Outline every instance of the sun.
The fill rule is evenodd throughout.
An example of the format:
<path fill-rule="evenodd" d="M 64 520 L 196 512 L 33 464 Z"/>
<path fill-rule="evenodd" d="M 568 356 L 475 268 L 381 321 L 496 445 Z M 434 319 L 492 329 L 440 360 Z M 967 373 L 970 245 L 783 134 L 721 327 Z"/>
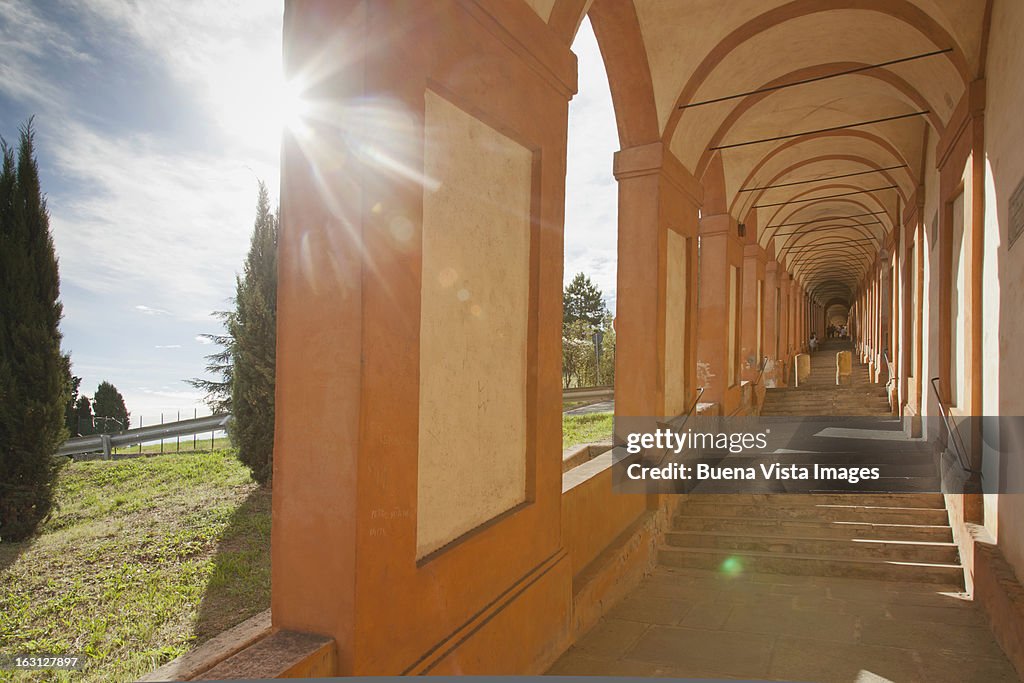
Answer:
<path fill-rule="evenodd" d="M 289 129 L 294 131 L 303 127 L 310 109 L 308 101 L 303 96 L 304 89 L 297 80 L 290 80 L 282 83 L 280 90 L 279 109 L 280 123 L 283 129 Z"/>

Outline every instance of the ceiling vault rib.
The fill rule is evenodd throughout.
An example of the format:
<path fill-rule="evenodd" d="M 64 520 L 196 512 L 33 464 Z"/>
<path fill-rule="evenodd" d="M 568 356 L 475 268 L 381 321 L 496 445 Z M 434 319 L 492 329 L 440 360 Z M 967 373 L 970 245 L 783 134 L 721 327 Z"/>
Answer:
<path fill-rule="evenodd" d="M 680 110 L 737 99 L 749 96 L 797 86 L 885 67 L 925 58 L 933 57 L 952 52 L 954 48 L 946 48 L 938 50 L 927 52 L 887 61 L 844 70 L 833 73 L 773 86 L 768 86 L 754 90 L 678 106 Z"/>
<path fill-rule="evenodd" d="M 763 208 L 779 206 L 783 206 L 796 203 L 804 203 L 849 196 L 853 195 L 870 193 L 892 189 L 898 189 L 897 185 L 890 185 L 888 186 L 859 190 L 849 192 L 810 198 L 789 200 L 790 201 L 755 205 L 751 208 Z"/>
<path fill-rule="evenodd" d="M 896 169 L 909 168 L 906 163 L 882 168 L 812 179 L 775 184 L 757 187 L 737 189 L 737 193 L 749 192 L 787 187 L 823 181 L 847 178 L 852 177 L 883 172 Z"/>
<path fill-rule="evenodd" d="M 861 238 L 859 239 L 851 239 L 839 241 L 833 241 L 822 243 L 813 243 L 808 245 L 783 247 L 779 255 L 792 253 L 811 252 L 826 249 L 832 249 L 852 244 L 864 244 L 869 243 L 878 245 L 880 241 L 873 238 Z"/>
<path fill-rule="evenodd" d="M 842 225 L 828 226 L 816 228 L 812 228 L 787 232 L 774 232 L 771 236 L 776 237 L 794 235 L 806 235 L 835 230 L 850 230 L 859 227 L 865 227 L 877 224 L 884 225 L 883 221 L 874 221 L 863 223 L 856 223 L 852 225 Z"/>
<path fill-rule="evenodd" d="M 806 221 L 785 223 L 780 224 L 768 225 L 763 228 L 765 230 L 778 227 L 782 227 L 811 224 L 827 220 L 831 220 L 850 219 L 860 217 L 882 215 L 888 212 L 881 210 L 879 211 L 843 216 L 827 216 Z"/>
<path fill-rule="evenodd" d="M 722 150 L 751 145 L 777 141 L 842 130 L 915 117 L 929 114 L 931 111 L 926 109 L 914 112 L 853 123 L 785 135 L 708 147 L 708 151 Z"/>

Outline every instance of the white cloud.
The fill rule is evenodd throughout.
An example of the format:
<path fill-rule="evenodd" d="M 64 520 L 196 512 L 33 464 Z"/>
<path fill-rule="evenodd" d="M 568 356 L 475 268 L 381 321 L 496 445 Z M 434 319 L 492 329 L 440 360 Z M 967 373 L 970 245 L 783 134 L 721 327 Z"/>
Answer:
<path fill-rule="evenodd" d="M 60 172 L 69 177 L 97 184 L 99 191 L 80 194 L 62 203 L 51 203 L 51 220 L 60 257 L 62 277 L 103 298 L 128 290 L 146 291 L 155 305 L 146 307 L 155 311 L 173 311 L 183 320 L 207 320 L 211 311 L 222 309 L 232 292 L 235 277 L 245 253 L 255 211 L 256 196 L 254 175 L 242 162 L 220 154 L 169 155 L 158 150 L 158 141 L 142 134 L 114 140 L 75 123 L 68 124 L 65 138 L 53 150 Z M 267 177 L 276 172 L 276 167 L 266 163 L 256 168 Z"/>
<path fill-rule="evenodd" d="M 0 45 L 3 51 L 3 58 L 0 62 L 0 90 L 15 100 L 30 103 L 36 107 L 47 107 L 63 101 L 63 94 L 44 71 L 44 59 L 60 59 L 81 62 L 94 62 L 91 56 L 76 49 L 77 40 L 62 28 L 42 19 L 30 2 L 11 2 L 0 2 Z"/>
<path fill-rule="evenodd" d="M 146 389 L 139 389 L 143 393 L 152 396 L 164 397 L 184 401 L 198 402 L 202 400 L 204 396 L 203 392 L 195 391 L 179 391 L 167 389 L 156 390 Z"/>
<path fill-rule="evenodd" d="M 162 309 L 154 308 L 144 305 L 136 305 L 135 309 L 147 315 L 168 315 L 171 313 L 169 311 Z"/>
<path fill-rule="evenodd" d="M 225 138 L 244 149 L 266 155 L 268 141 L 273 142 L 272 150 L 276 159 L 281 111 L 282 78 L 280 61 L 283 0 L 219 0 L 215 2 L 186 3 L 173 1 L 129 3 L 122 0 L 92 0 L 88 7 L 100 21 L 112 23 L 132 35 L 143 45 L 162 58 L 175 78 L 204 101 Z"/>
<path fill-rule="evenodd" d="M 617 131 L 607 78 L 602 57 L 588 19 L 584 19 L 572 48 L 577 55 L 579 68 L 578 93 L 570 103 L 569 114 L 566 190 L 564 279 L 567 284 L 579 271 L 587 274 L 603 292 L 610 308 L 614 311 L 617 276 L 617 185 L 612 174 L 613 155 L 619 148 Z"/>
<path fill-rule="evenodd" d="M 178 344 L 170 344 L 168 345 L 155 345 L 154 348 L 157 349 L 174 349 L 183 348 Z"/>

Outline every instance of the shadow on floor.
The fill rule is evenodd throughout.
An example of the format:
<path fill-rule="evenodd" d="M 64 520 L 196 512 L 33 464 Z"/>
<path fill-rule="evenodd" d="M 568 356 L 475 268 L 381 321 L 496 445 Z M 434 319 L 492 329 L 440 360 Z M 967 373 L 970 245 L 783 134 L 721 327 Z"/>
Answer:
<path fill-rule="evenodd" d="M 213 561 L 214 565 L 198 611 L 194 632 L 196 645 L 205 641 L 252 616 L 269 608 L 270 602 L 270 523 L 271 489 L 262 487 L 253 491 L 236 510 L 219 542 Z"/>
<path fill-rule="evenodd" d="M 4 542 L 0 543 L 0 575 L 4 572 L 17 561 L 22 554 L 31 548 L 33 541 L 32 539 L 16 543 L 12 542 Z"/>
<path fill-rule="evenodd" d="M 1018 677 L 993 638 L 981 609 L 954 586 L 841 578 L 780 575 L 732 575 L 722 572 L 658 568 L 561 657 L 548 673 L 558 675 L 591 675 L 732 678 L 833 683 L 882 680 L 900 683 L 926 681 L 930 683 L 993 682 L 1012 683 Z"/>

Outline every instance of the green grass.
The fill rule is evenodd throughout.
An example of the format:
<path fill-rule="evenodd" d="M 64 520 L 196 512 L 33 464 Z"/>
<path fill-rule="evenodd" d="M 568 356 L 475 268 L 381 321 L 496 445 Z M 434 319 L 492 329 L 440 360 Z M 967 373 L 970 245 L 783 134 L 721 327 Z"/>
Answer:
<path fill-rule="evenodd" d="M 130 681 L 269 606 L 270 492 L 257 486 L 230 449 L 120 460 L 71 463 L 62 470 L 57 487 L 57 508 L 35 539 L 22 543 L 0 543 L 0 652 L 82 654 L 88 658 L 84 671 L 19 673 L 14 680 Z"/>
<path fill-rule="evenodd" d="M 194 440 L 191 436 L 181 437 L 180 444 L 174 439 L 165 439 L 163 446 L 163 453 L 202 451 L 211 451 L 211 442 L 208 432 L 205 438 L 200 434 Z M 161 454 L 161 444 L 157 442 L 144 444 L 141 447 L 141 454 Z M 213 450 L 232 448 L 232 444 L 228 437 L 220 437 L 213 440 Z M 140 448 L 137 444 L 133 446 L 125 446 L 113 449 L 115 454 L 136 454 L 140 452 Z"/>
<path fill-rule="evenodd" d="M 563 449 L 577 445 L 597 442 L 611 438 L 613 431 L 613 413 L 608 412 L 580 415 L 562 415 L 563 427 L 562 431 L 563 439 Z"/>

